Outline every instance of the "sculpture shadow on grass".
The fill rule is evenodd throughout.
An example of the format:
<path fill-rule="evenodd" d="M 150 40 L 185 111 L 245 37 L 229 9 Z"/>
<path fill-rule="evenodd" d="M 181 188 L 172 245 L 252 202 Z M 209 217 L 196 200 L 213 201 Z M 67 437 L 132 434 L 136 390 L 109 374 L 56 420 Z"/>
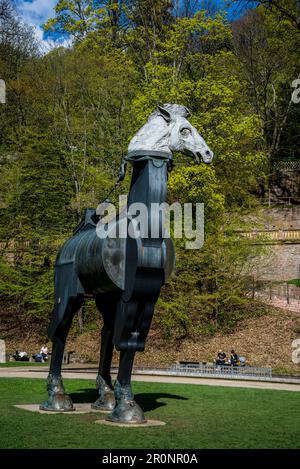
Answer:
<path fill-rule="evenodd" d="M 76 391 L 76 392 L 69 393 L 70 396 L 74 404 L 79 403 L 93 403 L 98 396 L 98 391 L 94 388 L 84 388 L 86 389 L 81 389 Z"/>
<path fill-rule="evenodd" d="M 174 394 L 166 393 L 150 393 L 140 393 L 135 395 L 135 399 L 138 404 L 142 407 L 144 411 L 151 411 L 163 406 L 166 406 L 168 403 L 164 401 L 159 403 L 159 400 L 164 399 L 188 400 L 188 398 Z M 92 403 L 97 397 L 97 391 L 93 388 L 89 388 L 74 392 L 69 394 L 74 404 L 79 403 Z"/>
<path fill-rule="evenodd" d="M 168 405 L 168 402 L 157 402 L 161 399 L 169 399 L 184 400 L 188 400 L 188 398 L 181 396 L 173 394 L 165 393 L 141 393 L 135 395 L 135 399 L 138 404 L 142 407 L 145 412 L 149 411 L 154 410 L 160 407 Z"/>

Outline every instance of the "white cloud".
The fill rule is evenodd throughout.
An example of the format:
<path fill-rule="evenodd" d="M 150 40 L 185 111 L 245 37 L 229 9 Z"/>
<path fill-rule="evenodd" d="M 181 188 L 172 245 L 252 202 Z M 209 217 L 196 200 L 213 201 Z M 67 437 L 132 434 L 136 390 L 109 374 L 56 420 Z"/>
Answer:
<path fill-rule="evenodd" d="M 23 22 L 33 27 L 36 35 L 39 40 L 45 48 L 46 50 L 55 47 L 55 42 L 48 39 L 44 39 L 42 26 L 47 20 L 55 15 L 54 8 L 57 4 L 57 0 L 30 0 L 32 1 L 16 0 L 16 6 L 17 10 Z M 70 45 L 70 40 L 60 40 L 60 45 L 66 46 Z"/>
<path fill-rule="evenodd" d="M 31 1 L 17 0 L 16 4 L 17 10 L 25 23 L 35 26 L 41 29 L 41 25 L 48 19 L 52 16 L 54 16 L 54 8 L 57 3 L 57 0 L 33 0 Z"/>
<path fill-rule="evenodd" d="M 54 8 L 57 3 L 57 0 L 34 0 L 30 1 L 18 0 L 17 3 L 17 8 L 24 18 L 26 17 L 30 19 L 33 24 L 39 24 L 47 19 L 52 16 L 54 12 Z"/>

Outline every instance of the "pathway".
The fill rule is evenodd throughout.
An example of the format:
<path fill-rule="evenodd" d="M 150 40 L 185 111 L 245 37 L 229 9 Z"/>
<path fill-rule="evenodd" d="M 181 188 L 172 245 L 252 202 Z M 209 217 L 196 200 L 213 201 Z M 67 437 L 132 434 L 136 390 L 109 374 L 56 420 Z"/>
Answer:
<path fill-rule="evenodd" d="M 300 392 L 300 383 L 288 381 L 291 382 L 273 382 L 255 381 L 221 379 L 181 376 L 167 376 L 147 375 L 134 373 L 132 377 L 132 381 L 154 382 L 165 383 L 188 384 L 202 385 L 217 386 L 262 389 L 267 389 Z M 44 367 L 24 369 L 24 367 L 6 368 L 0 368 L 0 378 L 39 378 L 46 379 L 48 372 L 48 368 Z M 96 378 L 97 370 L 73 370 L 66 367 L 63 371 L 63 375 L 64 379 L 85 379 L 92 380 Z"/>

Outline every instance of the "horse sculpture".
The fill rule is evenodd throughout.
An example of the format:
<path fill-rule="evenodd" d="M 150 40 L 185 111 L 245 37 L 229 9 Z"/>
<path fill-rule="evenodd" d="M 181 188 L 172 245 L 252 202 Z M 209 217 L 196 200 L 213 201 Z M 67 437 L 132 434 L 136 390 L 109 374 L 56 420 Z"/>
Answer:
<path fill-rule="evenodd" d="M 175 256 L 172 239 L 165 237 L 161 217 L 156 236 L 151 238 L 151 218 L 149 214 L 147 234 L 136 238 L 127 236 L 125 240 L 117 237 L 100 237 L 97 228 L 99 217 L 94 209 L 88 209 L 84 219 L 74 232 L 74 236 L 63 245 L 58 254 L 55 266 L 55 303 L 48 334 L 53 343 L 51 361 L 47 385 L 49 398 L 39 409 L 65 412 L 74 410 L 71 398 L 66 394 L 61 377 L 61 368 L 66 340 L 74 315 L 81 307 L 86 296 L 93 296 L 105 323 L 101 332 L 101 348 L 99 369 L 96 382 L 99 396 L 91 408 L 111 412 L 106 418 L 110 421 L 134 424 L 146 422 L 143 411 L 135 401 L 131 388 L 131 376 L 135 353 L 144 349 L 154 310 L 161 288 L 173 269 Z M 212 162 L 213 154 L 197 131 L 188 121 L 189 112 L 186 107 L 174 104 L 165 104 L 152 113 L 147 122 L 131 140 L 125 160 L 133 165 L 133 171 L 127 207 L 137 202 L 142 203 L 151 211 L 151 203 L 161 204 L 166 201 L 167 173 L 172 165 L 172 151 L 179 151 L 195 158 L 196 162 L 200 162 L 200 156 L 206 164 Z M 111 380 L 110 369 L 114 345 L 120 353 L 119 371 L 114 387 Z M 116 219 L 116 224 L 120 223 L 120 219 Z"/>

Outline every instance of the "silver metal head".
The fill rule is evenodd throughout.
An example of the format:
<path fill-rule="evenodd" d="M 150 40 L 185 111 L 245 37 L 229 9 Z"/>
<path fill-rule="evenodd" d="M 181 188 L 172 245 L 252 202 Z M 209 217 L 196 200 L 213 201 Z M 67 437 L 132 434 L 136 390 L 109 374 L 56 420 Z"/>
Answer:
<path fill-rule="evenodd" d="M 187 118 L 190 114 L 189 110 L 184 106 L 175 104 L 165 104 L 162 106 L 158 106 L 156 111 L 151 114 L 147 122 L 135 135 L 132 139 L 128 148 L 128 152 L 137 151 L 160 151 L 170 153 L 174 151 L 178 151 L 189 156 L 193 157 L 198 164 L 201 158 L 206 163 L 211 163 L 213 157 L 213 153 L 197 130 L 190 123 Z"/>

